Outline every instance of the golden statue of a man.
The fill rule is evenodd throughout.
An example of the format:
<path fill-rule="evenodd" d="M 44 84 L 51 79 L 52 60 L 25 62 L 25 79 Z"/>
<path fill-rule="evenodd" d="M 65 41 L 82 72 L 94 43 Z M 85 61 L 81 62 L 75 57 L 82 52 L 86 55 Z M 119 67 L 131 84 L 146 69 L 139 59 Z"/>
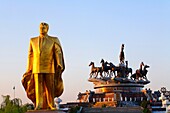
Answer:
<path fill-rule="evenodd" d="M 47 34 L 49 27 L 50 26 L 46 23 L 41 23 L 39 28 L 40 34 L 38 37 L 31 38 L 30 41 L 29 49 L 28 54 L 27 68 L 26 72 L 23 76 L 22 81 L 22 83 L 27 93 L 28 98 L 34 103 L 35 107 L 36 110 L 41 109 L 55 109 L 54 106 L 54 99 L 55 97 L 59 97 L 63 92 L 63 83 L 61 75 L 65 68 L 63 54 L 62 48 L 60 43 L 57 37 L 52 37 Z"/>

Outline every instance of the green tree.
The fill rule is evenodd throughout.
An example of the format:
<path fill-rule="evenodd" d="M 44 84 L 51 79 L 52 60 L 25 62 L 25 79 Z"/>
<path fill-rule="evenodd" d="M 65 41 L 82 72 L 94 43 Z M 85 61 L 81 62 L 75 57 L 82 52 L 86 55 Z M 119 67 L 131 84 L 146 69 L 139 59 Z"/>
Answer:
<path fill-rule="evenodd" d="M 141 107 L 143 107 L 143 113 L 151 113 L 150 109 L 149 111 L 150 103 L 150 102 L 145 100 L 143 102 L 142 100 Z"/>
<path fill-rule="evenodd" d="M 10 96 L 9 95 L 3 96 L 2 94 L 3 102 L 2 101 L 1 106 L 0 113 L 25 113 L 27 110 L 27 108 L 29 104 L 27 104 L 23 106 L 22 107 L 22 103 L 21 99 L 17 98 L 16 98 L 12 100 L 10 100 Z"/>

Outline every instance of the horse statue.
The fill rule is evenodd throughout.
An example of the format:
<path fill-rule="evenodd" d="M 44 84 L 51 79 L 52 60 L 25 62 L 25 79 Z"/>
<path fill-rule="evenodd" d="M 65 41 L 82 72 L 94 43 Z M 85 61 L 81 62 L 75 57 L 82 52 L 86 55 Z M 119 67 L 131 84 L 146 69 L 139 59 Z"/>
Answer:
<path fill-rule="evenodd" d="M 102 63 L 102 70 L 104 73 L 106 77 L 106 74 L 109 75 L 109 70 L 111 70 L 110 66 L 108 66 L 106 62 L 104 62 L 103 58 L 100 63 Z"/>
<path fill-rule="evenodd" d="M 91 66 L 90 78 L 92 78 L 92 75 L 95 75 L 95 79 L 98 75 L 99 72 L 101 77 L 102 77 L 102 67 L 95 67 L 94 62 L 92 62 L 88 65 Z"/>
<path fill-rule="evenodd" d="M 144 65 L 144 69 L 142 71 L 142 77 L 141 75 L 142 78 L 147 80 L 147 77 L 146 76 L 148 72 L 147 68 L 150 68 L 150 66 L 146 65 Z"/>
<path fill-rule="evenodd" d="M 128 61 L 125 61 L 126 65 L 125 70 L 126 77 L 127 75 L 128 77 L 130 72 L 132 76 L 132 68 L 128 68 Z"/>
<path fill-rule="evenodd" d="M 109 64 L 107 61 L 105 62 L 108 66 L 109 65 L 110 70 L 109 68 L 110 72 L 110 74 L 114 75 L 112 74 L 113 72 L 115 76 L 116 75 L 115 70 L 116 72 L 116 66 L 112 63 L 110 62 Z"/>
<path fill-rule="evenodd" d="M 110 74 L 114 75 L 112 74 L 113 72 L 116 77 L 116 70 L 117 72 L 120 71 L 120 68 L 116 66 L 111 62 L 109 64 L 106 60 L 106 65 L 107 63 L 110 67 Z"/>
<path fill-rule="evenodd" d="M 140 68 L 141 69 L 136 70 L 136 73 L 132 74 L 130 78 L 136 80 L 136 79 L 139 80 L 137 79 L 142 78 L 147 80 L 147 79 L 146 75 L 148 71 L 147 68 L 151 67 L 147 65 L 143 65 L 145 64 L 142 62 L 141 61 Z M 144 66 L 144 69 L 143 67 Z M 143 68 L 143 69 L 142 70 L 142 68 Z"/>
<path fill-rule="evenodd" d="M 143 61 L 142 63 L 141 61 L 140 68 L 136 70 L 136 73 L 132 74 L 130 78 L 133 80 L 137 80 L 140 79 L 138 78 L 142 76 L 141 73 L 142 73 L 142 69 L 144 65 Z"/>
<path fill-rule="evenodd" d="M 136 69 L 136 73 L 133 74 L 129 77 L 133 80 L 138 80 L 139 78 L 139 74 L 141 73 L 137 70 Z"/>

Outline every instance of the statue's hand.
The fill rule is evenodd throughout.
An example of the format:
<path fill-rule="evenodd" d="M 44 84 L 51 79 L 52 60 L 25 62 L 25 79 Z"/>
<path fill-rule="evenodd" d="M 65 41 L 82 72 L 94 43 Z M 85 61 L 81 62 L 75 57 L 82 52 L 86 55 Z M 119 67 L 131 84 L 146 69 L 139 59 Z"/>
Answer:
<path fill-rule="evenodd" d="M 57 70 L 59 73 L 60 74 L 62 74 L 62 69 L 60 65 L 59 67 L 58 65 Z"/>

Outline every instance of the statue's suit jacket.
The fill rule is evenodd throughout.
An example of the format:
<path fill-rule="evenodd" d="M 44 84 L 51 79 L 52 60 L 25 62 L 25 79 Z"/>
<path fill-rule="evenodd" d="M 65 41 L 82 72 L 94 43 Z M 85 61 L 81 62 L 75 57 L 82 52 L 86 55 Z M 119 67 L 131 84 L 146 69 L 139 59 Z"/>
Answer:
<path fill-rule="evenodd" d="M 48 36 L 44 38 L 42 46 L 40 48 L 40 39 L 39 37 L 31 38 L 29 48 L 28 54 L 28 58 L 27 71 L 32 70 L 32 73 L 55 73 L 55 66 L 60 66 L 61 70 L 64 70 L 64 65 L 62 49 L 59 40 L 57 39 L 59 38 Z"/>
<path fill-rule="evenodd" d="M 23 76 L 22 81 L 22 83 L 27 93 L 28 98 L 32 100 L 33 103 L 35 103 L 35 88 L 34 73 L 54 73 L 54 81 L 51 81 L 51 83 L 53 82 L 55 86 L 55 97 L 59 97 L 63 92 L 64 88 L 62 79 L 61 75 L 65 68 L 64 60 L 63 56 L 63 52 L 59 41 L 57 37 L 46 36 L 44 39 L 42 46 L 40 48 L 40 39 L 39 37 L 35 37 L 30 39 L 29 51 L 28 52 L 27 71 Z"/>

